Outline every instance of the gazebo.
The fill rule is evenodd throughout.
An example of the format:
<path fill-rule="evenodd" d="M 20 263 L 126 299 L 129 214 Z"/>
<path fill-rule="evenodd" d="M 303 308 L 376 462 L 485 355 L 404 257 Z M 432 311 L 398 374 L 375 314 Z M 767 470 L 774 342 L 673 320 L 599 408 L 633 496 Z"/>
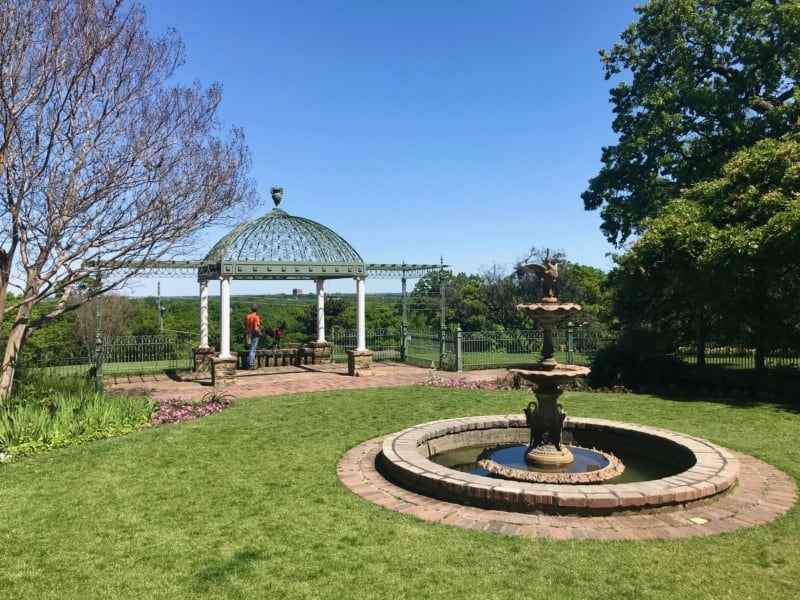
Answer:
<path fill-rule="evenodd" d="M 367 277 L 402 278 L 402 296 L 405 301 L 407 277 L 418 278 L 431 271 L 443 268 L 443 264 L 367 264 L 350 244 L 331 229 L 317 222 L 289 214 L 280 207 L 284 188 L 273 187 L 270 192 L 275 206 L 266 214 L 238 225 L 215 244 L 202 261 L 161 261 L 139 266 L 141 273 L 168 272 L 173 276 L 196 275 L 199 285 L 200 313 L 200 334 L 199 347 L 195 349 L 195 369 L 201 371 L 210 370 L 215 381 L 234 378 L 239 357 L 231 352 L 231 285 L 234 280 L 314 280 L 316 287 L 317 339 L 309 344 L 315 354 L 330 356 L 331 343 L 326 339 L 325 322 L 325 284 L 326 280 L 351 278 L 355 280 L 357 304 L 357 339 L 355 349 L 348 350 L 348 375 L 369 375 L 373 354 L 366 346 L 365 294 Z M 219 281 L 220 309 L 220 347 L 218 352 L 209 345 L 209 283 Z"/>

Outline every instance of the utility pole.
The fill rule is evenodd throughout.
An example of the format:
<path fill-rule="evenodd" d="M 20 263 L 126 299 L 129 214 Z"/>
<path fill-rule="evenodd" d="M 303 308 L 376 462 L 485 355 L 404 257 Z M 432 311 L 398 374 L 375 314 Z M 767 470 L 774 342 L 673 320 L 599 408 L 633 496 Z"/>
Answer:
<path fill-rule="evenodd" d="M 440 288 L 440 349 L 439 366 L 440 370 L 444 370 L 445 366 L 445 357 L 446 343 L 445 339 L 446 333 L 446 302 L 445 293 L 444 272 L 443 255 L 440 259 L 440 276 L 439 280 Z"/>
<path fill-rule="evenodd" d="M 95 311 L 95 389 L 99 392 L 103 392 L 103 351 L 102 328 L 102 313 L 101 296 L 95 292 L 94 301 Z M 96 286 L 95 290 L 99 290 L 101 287 L 100 273 L 98 268 L 96 276 Z"/>
<path fill-rule="evenodd" d="M 163 319 L 165 312 L 165 308 L 161 306 L 160 285 L 160 280 L 157 284 L 157 307 L 159 323 L 159 331 L 163 334 L 164 324 L 164 319 Z"/>

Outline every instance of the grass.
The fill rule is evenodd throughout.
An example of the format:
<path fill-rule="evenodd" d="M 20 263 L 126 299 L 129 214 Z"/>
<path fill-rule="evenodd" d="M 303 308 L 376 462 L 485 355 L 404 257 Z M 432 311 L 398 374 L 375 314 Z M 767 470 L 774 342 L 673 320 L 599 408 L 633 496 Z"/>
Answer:
<path fill-rule="evenodd" d="M 800 587 L 800 510 L 770 524 L 725 535 L 691 539 L 636 542 L 557 541 L 486 534 L 423 521 L 379 508 L 351 493 L 336 478 L 336 464 L 344 453 L 359 442 L 429 420 L 459 416 L 520 412 L 529 397 L 522 392 L 415 387 L 292 395 L 239 400 L 223 413 L 174 426 L 165 426 L 24 459 L 0 469 L 0 546 L 3 550 L 0 585 L 4 598 L 506 598 L 518 597 L 597 598 L 791 598 Z M 800 470 L 798 407 L 774 404 L 571 393 L 561 401 L 570 415 L 609 418 L 680 430 L 759 457 L 799 479 Z"/>

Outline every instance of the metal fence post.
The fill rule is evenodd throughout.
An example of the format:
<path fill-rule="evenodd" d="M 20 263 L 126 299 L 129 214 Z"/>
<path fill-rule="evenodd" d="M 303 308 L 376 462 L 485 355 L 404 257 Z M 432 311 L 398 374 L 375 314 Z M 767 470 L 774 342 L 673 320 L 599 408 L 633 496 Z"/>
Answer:
<path fill-rule="evenodd" d="M 443 326 L 439 331 L 439 370 L 445 370 L 445 356 L 446 342 L 445 338 L 446 330 Z"/>
<path fill-rule="evenodd" d="M 95 335 L 95 388 L 97 392 L 102 392 L 104 388 L 103 383 L 103 352 L 102 329 L 102 311 L 101 307 L 100 296 L 96 295 L 94 299 L 95 305 L 96 328 Z"/>
<path fill-rule="evenodd" d="M 462 338 L 462 329 L 458 325 L 456 333 L 456 371 L 460 373 L 463 369 L 463 361 Z"/>
<path fill-rule="evenodd" d="M 441 259 L 440 278 L 440 352 L 439 369 L 444 371 L 445 365 L 445 352 L 446 314 L 446 304 L 443 268 L 444 270 L 443 259 Z"/>
<path fill-rule="evenodd" d="M 402 288 L 402 296 L 401 294 L 402 306 L 401 336 L 400 345 L 400 362 L 406 362 L 407 350 L 408 313 L 407 310 L 407 280 L 404 271 L 401 282 Z"/>
<path fill-rule="evenodd" d="M 570 320 L 567 325 L 568 364 L 574 364 L 574 325 Z"/>

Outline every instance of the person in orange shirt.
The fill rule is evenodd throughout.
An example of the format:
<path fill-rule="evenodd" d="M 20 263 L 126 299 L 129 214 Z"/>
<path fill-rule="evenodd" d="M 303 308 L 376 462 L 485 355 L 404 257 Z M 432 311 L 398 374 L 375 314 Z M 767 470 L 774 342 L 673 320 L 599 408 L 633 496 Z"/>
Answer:
<path fill-rule="evenodd" d="M 257 348 L 262 334 L 260 326 L 260 318 L 258 314 L 258 306 L 254 304 L 251 308 L 251 312 L 245 317 L 245 328 L 246 332 L 250 337 L 250 344 L 248 360 L 248 365 L 249 369 L 255 369 L 255 357 Z"/>

